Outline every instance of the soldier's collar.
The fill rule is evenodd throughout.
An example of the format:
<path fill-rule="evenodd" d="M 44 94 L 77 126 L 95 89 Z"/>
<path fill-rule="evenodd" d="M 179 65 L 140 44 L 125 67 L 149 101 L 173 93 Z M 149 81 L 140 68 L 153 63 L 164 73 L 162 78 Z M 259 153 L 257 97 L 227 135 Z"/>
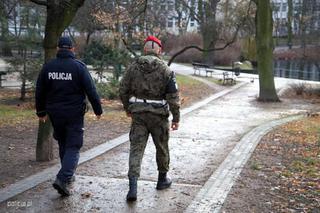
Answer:
<path fill-rule="evenodd" d="M 154 56 L 160 59 L 161 59 L 161 56 L 154 53 L 148 53 L 144 55 L 147 56 Z"/>

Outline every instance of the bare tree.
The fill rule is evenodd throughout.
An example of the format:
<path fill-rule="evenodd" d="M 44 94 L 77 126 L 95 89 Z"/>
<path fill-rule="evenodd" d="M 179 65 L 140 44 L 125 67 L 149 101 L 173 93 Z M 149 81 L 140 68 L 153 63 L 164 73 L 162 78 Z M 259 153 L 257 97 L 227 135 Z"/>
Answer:
<path fill-rule="evenodd" d="M 288 39 L 287 43 L 290 50 L 292 48 L 292 44 L 293 40 L 292 42 L 293 36 L 292 29 L 293 13 L 293 2 L 292 0 L 288 0 L 288 8 L 287 23 L 288 35 Z"/>
<path fill-rule="evenodd" d="M 106 6 L 104 1 L 96 0 L 87 0 L 84 4 L 82 8 L 80 8 L 75 17 L 72 23 L 72 26 L 76 28 L 79 32 L 84 33 L 85 33 L 86 37 L 86 39 L 85 44 L 88 45 L 90 41 L 91 36 L 96 32 L 101 31 L 106 29 L 106 27 L 105 26 L 100 24 L 95 15 L 99 13 L 99 11 L 103 10 Z"/>
<path fill-rule="evenodd" d="M 172 62 L 176 59 L 176 57 L 180 55 L 186 51 L 190 49 L 196 49 L 202 52 L 203 52 L 205 57 L 209 57 L 209 58 L 211 61 L 215 51 L 218 51 L 223 50 L 232 44 L 237 40 L 238 34 L 241 30 L 243 26 L 248 26 L 248 17 L 250 17 L 250 14 L 252 9 L 251 5 L 251 1 L 246 4 L 246 9 L 244 13 L 238 13 L 239 16 L 233 20 L 238 19 L 239 19 L 238 22 L 233 21 L 233 34 L 227 38 L 220 37 L 218 34 L 212 35 L 208 31 L 212 30 L 211 33 L 216 33 L 215 30 L 210 29 L 210 30 L 206 29 L 204 29 L 205 33 L 201 35 L 203 39 L 207 36 L 207 44 L 203 44 L 203 47 L 201 47 L 194 45 L 187 46 L 183 48 L 174 54 L 173 55 L 170 59 L 168 63 L 169 67 L 170 66 Z M 212 24 L 206 23 L 202 25 L 200 21 L 200 28 L 205 28 L 212 26 L 217 25 L 216 21 L 213 21 L 216 23 Z M 195 17 L 199 17 L 203 16 L 201 11 L 196 15 L 194 11 L 192 14 Z M 190 10 L 194 9 L 189 5 L 185 4 Z M 216 44 L 219 40 L 220 46 L 216 47 Z M 208 40 L 211 41 L 211 45 L 208 45 Z M 197 18 L 198 22 L 202 19 Z M 216 8 L 216 5 L 213 6 Z M 206 20 L 207 23 L 209 20 Z M 207 59 L 206 62 L 208 62 Z"/>
<path fill-rule="evenodd" d="M 257 57 L 259 76 L 259 85 L 260 87 L 259 92 L 259 96 L 258 101 L 269 101 L 273 102 L 275 101 L 279 101 L 275 88 L 273 70 L 273 40 L 272 36 L 273 28 L 272 9 L 270 0 L 254 0 L 257 6 L 256 17 L 256 35 Z"/>
<path fill-rule="evenodd" d="M 181 1 L 177 0 L 176 2 L 175 0 L 175 6 L 174 8 L 175 14 L 173 15 L 174 17 L 177 21 L 177 25 L 179 33 L 179 35 L 182 35 L 186 33 L 188 28 L 189 23 L 191 19 L 191 16 L 190 11 Z M 192 1 L 188 1 L 191 3 L 192 5 Z"/>
<path fill-rule="evenodd" d="M 253 0 L 256 4 L 257 8 L 256 13 L 256 35 L 257 57 L 258 64 L 260 89 L 259 92 L 259 101 L 280 101 L 276 93 L 274 82 L 273 69 L 273 41 L 272 37 L 273 25 L 272 12 L 270 0 Z M 212 52 L 224 49 L 235 41 L 237 37 L 241 25 L 245 23 L 243 19 L 235 28 L 236 29 L 231 40 L 225 43 L 225 45 L 220 48 L 212 47 L 214 48 L 202 48 L 194 45 L 188 46 L 174 54 L 167 64 L 170 65 L 178 55 L 189 49 L 196 49 L 200 51 L 207 52 Z M 250 12 L 251 0 L 247 8 L 246 16 L 250 16 Z M 203 8 L 202 1 L 200 1 L 198 7 Z M 211 2 L 213 7 L 216 8 L 215 2 Z M 199 16 L 201 22 L 201 15 L 202 17 L 201 10 Z M 206 26 L 212 26 L 216 24 L 210 25 L 210 24 Z M 204 38 L 206 36 L 203 34 Z M 215 16 L 213 15 L 211 18 Z M 210 38 L 212 39 L 212 35 Z"/>
<path fill-rule="evenodd" d="M 108 30 L 109 36 L 111 35 L 114 39 L 112 45 L 119 48 L 124 45 L 126 46 L 128 50 L 135 54 L 131 49 L 131 44 L 140 42 L 144 38 L 148 28 L 152 30 L 155 28 L 148 23 L 144 20 L 151 20 L 151 18 L 146 18 L 149 5 L 147 0 L 139 0 L 137 1 L 126 1 L 125 5 L 123 1 L 112 1 L 113 3 L 106 7 L 100 8 L 94 15 L 99 25 L 103 28 Z M 161 17 L 161 14 L 157 15 Z"/>
<path fill-rule="evenodd" d="M 12 56 L 12 53 L 10 43 L 10 34 L 9 25 L 10 19 L 12 19 L 13 12 L 14 12 L 19 0 L 1 0 L 0 3 L 0 19 L 1 31 L 1 35 L 0 39 L 3 43 L 2 48 L 2 54 L 6 56 Z"/>
<path fill-rule="evenodd" d="M 45 35 L 43 45 L 45 52 L 45 62 L 55 57 L 56 51 L 57 42 L 59 37 L 64 30 L 69 26 L 73 19 L 77 11 L 83 4 L 85 0 L 62 0 L 58 1 L 54 0 L 29 0 L 32 2 L 46 7 L 47 11 L 45 30 Z M 51 134 L 52 132 L 52 126 L 50 122 L 39 122 L 38 137 L 37 142 L 36 157 L 37 161 L 50 161 L 53 157 L 53 143 Z"/>

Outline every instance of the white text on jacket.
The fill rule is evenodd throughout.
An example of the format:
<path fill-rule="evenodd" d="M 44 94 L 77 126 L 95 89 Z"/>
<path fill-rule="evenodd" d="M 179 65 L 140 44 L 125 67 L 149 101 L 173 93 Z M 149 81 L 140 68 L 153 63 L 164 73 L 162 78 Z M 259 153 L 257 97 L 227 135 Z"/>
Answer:
<path fill-rule="evenodd" d="M 51 80 L 72 80 L 72 74 L 70 73 L 63 73 L 53 72 L 49 72 L 48 75 L 48 79 Z"/>

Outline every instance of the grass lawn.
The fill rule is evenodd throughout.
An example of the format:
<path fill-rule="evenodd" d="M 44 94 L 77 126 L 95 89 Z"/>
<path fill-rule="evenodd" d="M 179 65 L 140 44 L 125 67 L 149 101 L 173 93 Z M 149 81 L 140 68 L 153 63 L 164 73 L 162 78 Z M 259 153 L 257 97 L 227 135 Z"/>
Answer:
<path fill-rule="evenodd" d="M 278 127 L 265 135 L 259 143 L 230 193 L 222 211 L 240 213 L 247 212 L 319 212 L 320 196 L 320 187 L 319 183 L 320 171 L 320 160 L 319 156 L 320 150 L 320 115 L 316 114 L 297 121 L 294 121 Z"/>
<path fill-rule="evenodd" d="M 5 126 L 16 126 L 27 121 L 29 122 L 36 119 L 35 110 L 31 108 L 25 107 L 25 105 L 6 105 L 0 104 L 0 127 Z"/>
<path fill-rule="evenodd" d="M 228 82 L 227 84 L 223 84 L 223 78 L 221 74 L 221 78 L 211 77 L 198 76 L 196 77 L 204 78 L 206 80 L 221 86 L 232 86 L 236 84 L 237 84 L 238 81 L 235 81 L 235 84 L 231 84 Z"/>
<path fill-rule="evenodd" d="M 197 86 L 203 84 L 203 83 L 187 76 L 177 74 L 176 77 L 177 77 L 177 81 L 178 85 L 183 87 L 192 86 Z"/>

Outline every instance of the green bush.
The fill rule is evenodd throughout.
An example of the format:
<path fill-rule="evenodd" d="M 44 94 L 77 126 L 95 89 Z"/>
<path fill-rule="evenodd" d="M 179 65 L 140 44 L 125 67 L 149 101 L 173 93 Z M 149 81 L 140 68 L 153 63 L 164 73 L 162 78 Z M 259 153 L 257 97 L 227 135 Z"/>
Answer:
<path fill-rule="evenodd" d="M 109 100 L 117 99 L 119 96 L 118 89 L 119 91 L 119 82 L 117 80 L 113 79 L 112 78 L 109 82 L 105 83 L 101 82 L 102 83 L 96 83 L 96 85 L 97 91 L 100 97 L 106 99 L 111 99 Z"/>
<path fill-rule="evenodd" d="M 112 66 L 113 77 L 119 81 L 119 77 L 123 74 L 124 70 L 123 66 L 126 67 L 128 63 L 129 63 L 131 59 L 129 54 L 128 54 L 126 50 L 116 49 L 103 43 L 102 41 L 93 41 L 85 48 L 84 57 L 83 59 L 86 64 L 89 64 L 93 66 L 97 73 L 100 78 L 101 79 L 102 79 L 103 73 L 104 71 L 108 71 L 109 67 Z"/>
<path fill-rule="evenodd" d="M 257 54 L 255 38 L 253 37 L 250 37 L 242 39 L 242 44 L 241 53 L 242 57 L 247 60 L 254 61 L 256 60 L 256 54 Z"/>

